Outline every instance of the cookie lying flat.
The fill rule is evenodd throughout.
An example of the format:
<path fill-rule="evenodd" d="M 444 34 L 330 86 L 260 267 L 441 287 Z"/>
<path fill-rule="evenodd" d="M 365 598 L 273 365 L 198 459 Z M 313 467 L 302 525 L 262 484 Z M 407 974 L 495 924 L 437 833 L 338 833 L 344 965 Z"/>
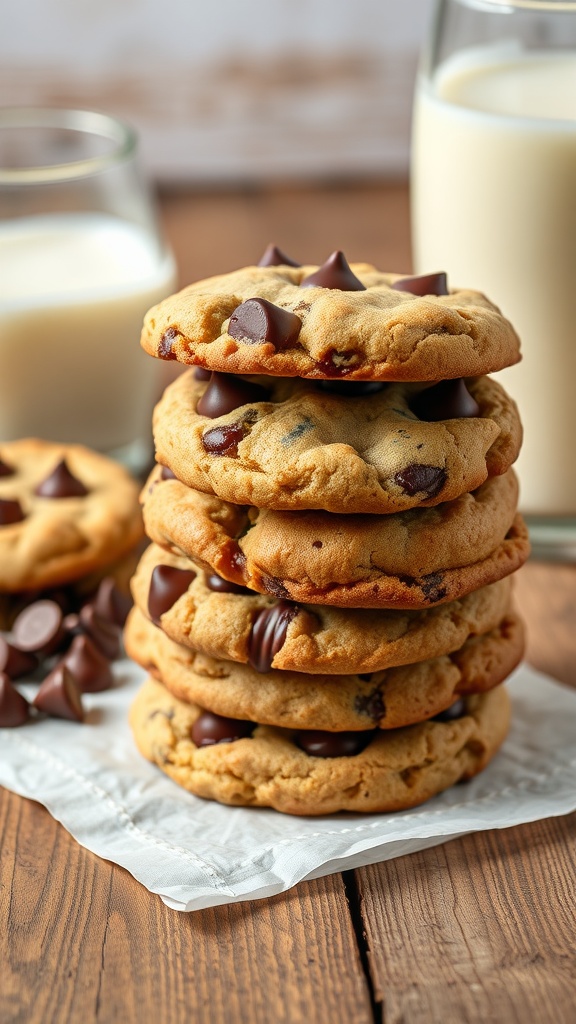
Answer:
<path fill-rule="evenodd" d="M 138 501 L 138 486 L 125 470 L 114 461 L 81 446 L 60 444 L 36 439 L 25 439 L 1 444 L 0 450 L 0 591 L 10 592 L 47 587 L 72 581 L 117 561 L 137 544 L 143 536 L 143 526 Z"/>
<path fill-rule="evenodd" d="M 418 294 L 393 288 L 400 275 L 382 273 L 369 264 L 352 264 L 350 279 L 343 263 L 344 277 L 327 274 L 322 285 L 308 286 L 306 279 L 319 268 L 312 266 L 253 266 L 197 282 L 153 307 L 146 315 L 140 344 L 151 355 L 232 373 L 323 378 L 344 377 L 360 380 L 402 380 L 423 381 L 462 376 L 477 376 L 498 370 L 519 361 L 519 340 L 512 326 L 485 296 L 472 290 L 455 290 L 448 294 Z"/>
<path fill-rule="evenodd" d="M 151 545 L 144 553 L 132 582 L 133 597 L 143 615 L 154 618 L 174 641 L 217 658 L 250 664 L 259 671 L 268 672 L 271 668 L 296 672 L 327 674 L 363 674 L 439 656 L 460 648 L 468 638 L 495 628 L 508 611 L 512 581 L 507 578 L 451 603 L 419 611 L 342 609 L 326 606 L 297 605 L 245 591 L 238 593 L 220 578 L 197 571 L 187 559 L 171 554 Z M 267 620 L 270 629 L 262 635 Z"/>
<path fill-rule="evenodd" d="M 490 479 L 474 492 L 438 506 L 382 516 L 260 510 L 229 503 L 184 486 L 179 480 L 161 478 L 161 471 L 155 469 L 142 493 L 144 519 L 147 535 L 160 546 L 188 556 L 197 564 L 259 592 L 300 601 L 350 607 L 421 607 L 453 599 L 498 579 L 519 567 L 529 553 L 524 529 L 516 514 L 518 486 L 512 469 L 503 476 Z"/>
<path fill-rule="evenodd" d="M 190 370 L 168 386 L 154 413 L 154 435 L 158 462 L 169 467 L 182 482 L 234 502 L 276 509 L 323 509 L 334 512 L 388 513 L 448 501 L 479 486 L 487 477 L 504 473 L 516 459 L 523 436 L 516 406 L 499 384 L 487 377 L 466 381 L 446 381 L 429 388 L 411 384 L 357 384 L 266 378 L 241 379 L 228 374 L 215 374 L 210 382 L 198 381 Z M 372 389 L 367 394 L 353 395 L 362 388 Z M 337 386 L 338 394 L 323 390 Z"/>
<path fill-rule="evenodd" d="M 312 757 L 296 744 L 306 742 L 305 734 L 263 725 L 256 726 L 251 736 L 198 748 L 190 737 L 202 714 L 202 708 L 177 700 L 161 683 L 148 678 L 131 708 L 130 722 L 138 750 L 177 783 L 198 796 L 233 805 L 264 806 L 295 815 L 329 814 L 340 810 L 365 812 L 398 811 L 416 806 L 460 780 L 470 778 L 486 766 L 507 736 L 510 718 L 510 702 L 502 685 L 488 693 L 464 698 L 463 717 L 448 721 L 431 721 L 388 732 L 330 734 L 340 740 L 364 736 L 365 748 L 351 756 Z"/>
<path fill-rule="evenodd" d="M 162 682 L 173 695 L 183 701 L 196 704 L 219 715 L 287 728 L 336 731 L 397 728 L 423 721 L 445 711 L 462 695 L 487 691 L 504 681 L 520 661 L 524 648 L 522 623 L 516 615 L 508 613 L 494 630 L 466 641 L 463 647 L 449 655 L 367 675 L 322 676 L 273 671 L 261 675 L 248 666 L 212 658 L 175 643 L 134 608 L 125 627 L 125 644 L 128 655 Z"/>

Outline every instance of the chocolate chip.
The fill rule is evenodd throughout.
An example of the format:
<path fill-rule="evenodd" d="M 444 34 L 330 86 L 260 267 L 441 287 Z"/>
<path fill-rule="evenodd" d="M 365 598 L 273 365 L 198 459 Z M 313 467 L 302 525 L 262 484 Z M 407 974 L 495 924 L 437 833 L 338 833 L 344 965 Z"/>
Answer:
<path fill-rule="evenodd" d="M 286 587 L 283 580 L 278 577 L 267 575 L 262 572 L 260 581 L 265 592 L 277 598 L 286 599 L 290 597 L 290 593 Z"/>
<path fill-rule="evenodd" d="M 102 618 L 114 624 L 119 627 L 123 627 L 133 603 L 130 596 L 121 592 L 112 577 L 105 577 L 100 583 L 93 601 L 95 612 Z"/>
<path fill-rule="evenodd" d="M 88 491 L 84 484 L 71 473 L 68 467 L 65 459 L 62 459 L 48 477 L 37 486 L 34 492 L 37 496 L 56 499 L 87 496 Z"/>
<path fill-rule="evenodd" d="M 87 634 L 96 646 L 108 659 L 113 660 L 121 654 L 121 631 L 118 626 L 99 615 L 93 604 L 87 603 L 81 608 L 76 626 L 71 627 L 70 631 L 79 635 Z M 65 626 L 74 617 L 70 616 L 65 619 Z"/>
<path fill-rule="evenodd" d="M 12 679 L 27 675 L 34 671 L 38 664 L 38 659 L 32 654 L 26 651 L 22 651 L 10 643 L 4 637 L 0 637 L 0 672 L 4 673 Z"/>
<path fill-rule="evenodd" d="M 209 380 L 211 376 L 211 372 L 210 370 L 200 366 L 196 366 L 194 370 L 194 379 L 201 381 L 205 381 Z"/>
<path fill-rule="evenodd" d="M 468 390 L 464 378 L 457 378 L 452 380 L 445 380 L 418 393 L 410 402 L 410 409 L 421 421 L 432 422 L 456 418 L 477 417 L 481 414 L 480 407 Z"/>
<path fill-rule="evenodd" d="M 223 743 L 229 743 L 242 738 L 250 737 L 256 726 L 255 723 L 243 720 L 237 720 L 217 715 L 207 711 L 201 714 L 192 727 L 191 737 L 196 747 L 203 747 Z"/>
<path fill-rule="evenodd" d="M 208 454 L 236 458 L 238 454 L 238 446 L 246 435 L 245 428 L 243 423 L 236 423 L 230 425 L 211 428 L 202 435 L 202 445 Z"/>
<path fill-rule="evenodd" d="M 188 570 L 166 565 L 157 565 L 152 572 L 148 598 L 148 610 L 151 620 L 159 625 L 161 616 L 172 607 L 181 596 L 186 592 L 196 576 L 196 571 Z"/>
<path fill-rule="evenodd" d="M 368 396 L 382 391 L 386 386 L 386 382 L 372 381 L 357 381 L 321 380 L 316 382 L 316 387 L 323 391 L 347 397 L 355 397 Z"/>
<path fill-rule="evenodd" d="M 248 659 L 250 664 L 257 672 L 264 673 L 270 671 L 275 656 L 280 650 L 285 642 L 288 626 L 300 610 L 298 605 L 281 599 L 278 603 L 258 611 L 254 619 L 248 643 Z"/>
<path fill-rule="evenodd" d="M 163 333 L 158 346 L 157 354 L 158 358 L 169 361 L 177 359 L 177 355 L 173 352 L 173 345 L 176 339 L 180 336 L 178 330 L 173 327 L 169 327 Z"/>
<path fill-rule="evenodd" d="M 386 716 L 386 709 L 384 699 L 381 690 L 377 688 L 367 695 L 359 695 L 355 698 L 354 707 L 357 713 L 368 715 L 376 724 Z M 364 676 L 358 676 L 362 679 L 370 679 L 370 674 L 368 677 Z"/>
<path fill-rule="evenodd" d="M 0 458 L 0 478 L 3 478 L 11 476 L 15 474 L 14 468 L 9 465 Z"/>
<path fill-rule="evenodd" d="M 29 717 L 29 705 L 25 698 L 16 688 L 12 686 L 10 679 L 6 673 L 0 671 L 0 728 L 8 728 L 17 727 L 25 723 Z"/>
<path fill-rule="evenodd" d="M 205 580 L 207 588 L 216 593 L 227 593 L 249 595 L 253 596 L 255 592 L 248 588 L 229 581 L 214 573 L 205 576 Z"/>
<path fill-rule="evenodd" d="M 85 635 L 78 635 L 74 639 L 70 648 L 61 662 L 70 672 L 74 678 L 81 692 L 98 692 L 109 689 L 114 685 L 114 680 L 108 659 L 97 648 L 91 639 Z"/>
<path fill-rule="evenodd" d="M 414 463 L 394 475 L 394 482 L 398 484 L 407 495 L 413 496 L 421 491 L 431 498 L 436 496 L 442 490 L 448 474 L 444 468 Z"/>
<path fill-rule="evenodd" d="M 343 377 L 354 369 L 356 354 L 354 350 L 346 350 L 342 352 L 335 349 L 329 349 L 317 362 L 318 369 L 328 378 Z M 338 358 L 339 362 L 335 362 Z"/>
<path fill-rule="evenodd" d="M 447 589 L 444 583 L 444 579 L 441 573 L 437 572 L 429 574 L 422 578 L 419 584 L 425 598 L 432 603 L 437 603 L 443 599 L 447 593 Z"/>
<path fill-rule="evenodd" d="M 303 323 L 296 314 L 261 298 L 252 298 L 245 301 L 234 310 L 229 320 L 228 334 L 241 342 L 252 344 L 271 343 L 278 351 L 295 345 Z"/>
<path fill-rule="evenodd" d="M 446 722 L 458 719 L 459 718 L 466 714 L 466 708 L 465 699 L 459 698 L 449 707 L 434 717 L 434 721 Z"/>
<path fill-rule="evenodd" d="M 354 756 L 361 752 L 369 743 L 374 736 L 374 730 L 358 732 L 329 732 L 317 730 L 299 731 L 294 738 L 297 746 L 310 756 L 328 758 Z"/>
<path fill-rule="evenodd" d="M 442 272 L 425 275 L 407 277 L 397 280 L 391 287 L 396 290 L 410 293 L 417 296 L 435 295 L 440 296 L 449 294 L 447 283 L 447 274 Z"/>
<path fill-rule="evenodd" d="M 160 477 L 163 480 L 178 479 L 174 473 L 170 468 L 166 466 L 162 466 L 161 470 Z"/>
<path fill-rule="evenodd" d="M 33 702 L 36 708 L 50 716 L 80 722 L 85 717 L 79 688 L 72 674 L 66 666 L 60 664 L 45 678 Z"/>
<path fill-rule="evenodd" d="M 354 291 L 367 290 L 362 283 L 353 273 L 342 251 L 338 250 L 333 252 L 323 265 L 316 271 L 301 281 L 301 287 L 321 287 L 329 289 L 348 291 Z"/>
<path fill-rule="evenodd" d="M 315 540 L 311 543 L 314 548 L 321 549 L 323 546 L 323 542 L 320 540 Z"/>
<path fill-rule="evenodd" d="M 197 404 L 197 412 L 201 415 L 211 418 L 217 418 L 249 403 L 266 401 L 269 397 L 269 391 L 260 385 L 226 373 L 213 372 L 209 384 Z"/>
<path fill-rule="evenodd" d="M 287 266 L 297 267 L 302 266 L 287 256 L 274 244 L 270 243 L 267 247 L 263 255 L 257 264 L 259 267 L 276 266 L 284 265 Z"/>
<path fill-rule="evenodd" d="M 7 499 L 0 499 L 0 526 L 15 524 L 24 520 L 25 516 L 19 501 Z"/>
<path fill-rule="evenodd" d="M 47 656 L 58 650 L 64 640 L 66 631 L 63 622 L 62 609 L 54 600 L 44 599 L 33 603 L 20 612 L 13 624 L 12 633 L 15 645 L 22 651 L 36 653 Z"/>

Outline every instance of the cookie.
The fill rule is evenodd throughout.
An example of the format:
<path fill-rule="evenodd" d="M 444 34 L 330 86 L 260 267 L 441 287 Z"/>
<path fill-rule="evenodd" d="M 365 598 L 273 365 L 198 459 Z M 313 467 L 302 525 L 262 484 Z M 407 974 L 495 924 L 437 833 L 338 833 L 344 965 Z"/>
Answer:
<path fill-rule="evenodd" d="M 136 546 L 143 536 L 143 526 L 138 501 L 138 485 L 121 466 L 106 457 L 81 446 L 60 444 L 36 439 L 24 439 L 2 443 L 0 449 L 0 592 L 16 592 L 50 587 L 71 582 L 116 562 Z"/>
<path fill-rule="evenodd" d="M 521 660 L 524 645 L 521 620 L 509 611 L 494 630 L 470 639 L 458 650 L 437 658 L 365 675 L 313 675 L 276 671 L 260 674 L 251 667 L 213 658 L 173 642 L 137 609 L 133 609 L 126 624 L 125 643 L 127 654 L 162 682 L 173 695 L 187 703 L 195 703 L 216 714 L 287 728 L 336 731 L 398 728 L 431 718 L 449 708 L 462 695 L 487 691 L 504 681 Z"/>
<path fill-rule="evenodd" d="M 177 783 L 198 796 L 233 805 L 269 807 L 294 815 L 330 814 L 341 810 L 365 812 L 398 811 L 416 806 L 460 780 L 470 778 L 486 766 L 505 739 L 509 727 L 510 701 L 502 685 L 487 693 L 463 698 L 462 716 L 448 721 L 430 721 L 387 732 L 305 734 L 266 725 L 256 725 L 250 735 L 230 741 L 197 747 L 190 736 L 201 731 L 202 708 L 177 700 L 161 683 L 149 678 L 140 690 L 131 709 L 130 723 L 139 751 Z M 305 752 L 304 746 L 315 751 L 346 749 L 347 756 L 319 756 Z M 231 721 L 220 719 L 220 725 L 229 726 Z"/>
<path fill-rule="evenodd" d="M 511 580 L 507 578 L 450 603 L 419 611 L 344 609 L 327 606 L 297 605 L 263 596 L 229 584 L 220 577 L 194 569 L 188 559 L 167 553 L 152 544 L 144 553 L 132 582 L 134 600 L 142 614 L 155 620 L 174 641 L 219 659 L 251 664 L 257 670 L 267 672 L 272 669 L 318 674 L 364 674 L 439 656 L 458 649 L 470 637 L 494 629 L 506 613 L 510 604 Z"/>
<path fill-rule="evenodd" d="M 193 370 L 183 374 L 168 387 L 154 412 L 154 435 L 158 462 L 170 468 L 182 482 L 227 500 L 276 509 L 318 509 L 346 513 L 392 513 L 418 506 L 433 506 L 475 489 L 488 477 L 506 472 L 519 454 L 522 432 L 516 406 L 499 384 L 487 377 L 470 380 L 443 381 L 431 387 L 404 383 L 362 383 L 263 378 L 242 379 L 229 374 L 214 374 L 209 382 L 197 380 Z"/>
<path fill-rule="evenodd" d="M 162 479 L 162 471 L 155 469 L 142 493 L 143 512 L 147 535 L 164 548 L 187 555 L 197 564 L 256 591 L 298 601 L 355 608 L 400 607 L 423 607 L 455 598 L 490 583 L 515 570 L 524 562 L 529 550 L 525 528 L 516 513 L 518 486 L 514 472 L 488 479 L 480 488 L 443 505 L 388 515 L 337 515 L 322 511 L 270 511 L 235 505 L 192 489 L 174 479 Z"/>
<path fill-rule="evenodd" d="M 519 361 L 519 340 L 512 326 L 483 294 L 467 289 L 448 290 L 437 281 L 400 279 L 399 275 L 383 273 L 367 263 L 348 266 L 342 254 L 335 253 L 325 266 L 252 266 L 195 283 L 151 308 L 145 318 L 141 339 L 142 346 L 150 355 L 226 372 L 324 379 L 344 377 L 350 380 L 398 380 L 427 381 L 494 372 Z"/>

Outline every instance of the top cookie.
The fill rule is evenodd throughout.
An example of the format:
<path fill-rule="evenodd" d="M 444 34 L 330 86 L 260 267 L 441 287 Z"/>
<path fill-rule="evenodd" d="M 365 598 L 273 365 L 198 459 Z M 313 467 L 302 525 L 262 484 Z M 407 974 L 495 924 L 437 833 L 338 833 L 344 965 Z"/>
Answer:
<path fill-rule="evenodd" d="M 322 267 L 281 265 L 252 266 L 197 282 L 151 308 L 145 318 L 140 344 L 151 356 L 238 374 L 261 374 L 323 379 L 424 381 L 492 373 L 519 361 L 519 340 L 511 324 L 483 294 L 467 289 L 447 290 L 444 274 L 411 279 L 380 271 L 368 264 L 348 264 L 342 253 L 334 253 Z"/>

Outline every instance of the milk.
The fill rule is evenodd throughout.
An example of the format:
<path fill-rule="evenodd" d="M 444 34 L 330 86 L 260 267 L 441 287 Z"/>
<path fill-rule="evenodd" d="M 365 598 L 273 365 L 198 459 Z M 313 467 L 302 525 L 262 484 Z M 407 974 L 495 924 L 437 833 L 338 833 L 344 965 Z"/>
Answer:
<path fill-rule="evenodd" d="M 157 243 L 139 227 L 104 213 L 46 215 L 22 218 L 0 223 L 0 441 L 33 435 L 63 441 L 80 442 L 104 451 L 114 451 L 150 436 L 150 411 L 155 397 L 156 361 L 145 355 L 138 344 L 144 312 L 174 287 L 174 263 L 171 255 L 159 252 Z"/>
<path fill-rule="evenodd" d="M 576 515 L 576 55 L 572 50 L 558 56 L 480 49 L 447 61 L 438 70 L 432 88 L 424 79 L 418 83 L 414 114 L 412 196 L 415 264 L 418 273 L 447 269 L 450 283 L 484 291 L 514 324 L 522 340 L 523 362 L 499 375 L 504 386 L 518 401 L 525 428 L 525 440 L 519 463 L 522 510 L 532 514 Z"/>

